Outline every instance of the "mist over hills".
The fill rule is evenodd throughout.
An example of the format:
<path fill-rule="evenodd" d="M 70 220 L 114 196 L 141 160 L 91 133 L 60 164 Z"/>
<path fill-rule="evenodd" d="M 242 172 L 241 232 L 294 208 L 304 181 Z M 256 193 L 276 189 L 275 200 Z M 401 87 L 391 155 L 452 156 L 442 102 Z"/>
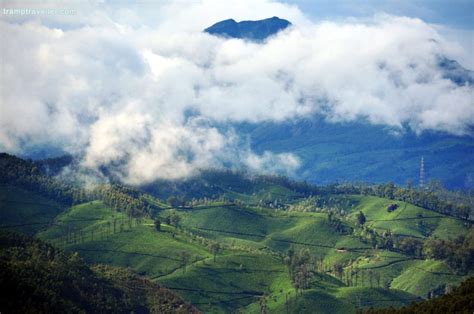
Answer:
<path fill-rule="evenodd" d="M 240 137 L 247 140 L 251 150 L 259 156 L 265 156 L 266 151 L 275 154 L 290 153 L 299 160 L 298 167 L 288 174 L 299 180 L 303 179 L 313 183 L 350 182 L 359 182 L 381 183 L 391 181 L 403 186 L 408 181 L 418 184 L 420 162 L 421 156 L 425 158 L 427 180 L 440 180 L 447 188 L 469 190 L 474 188 L 474 145 L 472 127 L 464 134 L 459 135 L 437 130 L 416 130 L 407 122 L 401 128 L 379 123 L 374 123 L 365 117 L 338 120 L 334 121 L 323 114 L 317 114 L 302 117 L 274 121 L 266 119 L 259 122 L 220 122 L 216 125 L 222 134 L 226 134 L 230 130 Z M 232 19 L 224 20 L 206 28 L 204 32 L 225 38 L 247 39 L 251 41 L 261 42 L 292 25 L 289 21 L 276 17 L 261 20 L 237 22 Z M 474 72 L 464 68 L 457 62 L 444 56 L 438 56 L 436 66 L 443 78 L 461 88 L 472 88 L 474 80 Z M 61 150 L 53 146 L 44 145 L 22 155 L 28 158 L 39 159 L 64 154 Z M 382 70 L 391 71 L 386 63 L 382 62 L 377 66 Z M 191 115 L 186 119 L 200 118 L 201 112 L 196 111 L 195 116 Z M 235 167 L 235 161 L 224 161 L 223 166 L 230 165 Z M 416 68 L 418 64 L 414 63 L 410 67 Z M 195 154 L 189 151 L 189 156 Z M 245 155 L 237 158 L 246 158 Z"/>
<path fill-rule="evenodd" d="M 474 140 L 472 133 L 464 136 L 455 136 L 441 132 L 427 132 L 415 133 L 407 124 L 403 130 L 381 125 L 374 125 L 362 118 L 354 121 L 331 122 L 320 116 L 315 117 L 278 123 L 266 122 L 255 124 L 249 123 L 237 124 L 237 130 L 250 139 L 252 149 L 259 153 L 267 151 L 280 152 L 291 152 L 300 157 L 302 163 L 297 172 L 298 178 L 320 183 L 342 182 L 346 181 L 383 182 L 392 181 L 403 186 L 408 180 L 418 184 L 420 160 L 423 155 L 427 164 L 427 174 L 429 179 L 441 181 L 448 188 L 474 189 Z M 221 21 L 204 30 L 206 32 L 228 38 L 255 39 L 262 40 L 276 34 L 281 30 L 291 25 L 288 21 L 274 17 L 268 19 L 253 21 L 236 22 L 232 19 Z M 439 55 L 437 64 L 443 76 L 459 86 L 472 86 L 474 82 L 474 72 L 464 68 L 456 61 Z M 386 67 L 382 62 L 379 67 Z"/>
<path fill-rule="evenodd" d="M 135 185 L 150 183 L 157 179 L 181 179 L 197 175 L 201 169 L 218 168 L 247 169 L 256 173 L 278 173 L 313 182 L 357 181 L 405 183 L 409 178 L 416 182 L 421 155 L 426 155 L 427 179 L 440 179 L 447 187 L 467 189 L 472 188 L 472 127 L 474 121 L 472 72 L 455 62 L 460 53 L 431 25 L 417 19 L 394 16 L 377 16 L 370 20 L 344 21 L 302 21 L 287 11 L 265 11 L 271 18 L 252 21 L 253 15 L 232 14 L 233 20 L 205 19 L 191 30 L 132 28 L 127 33 L 107 24 L 102 25 L 104 32 L 90 32 L 87 28 L 65 29 L 60 32 L 46 23 L 39 34 L 21 24 L 5 23 L 6 31 L 16 35 L 7 37 L 4 59 L 18 72 L 3 82 L 5 94 L 0 126 L 0 150 L 30 158 L 44 158 L 68 153 L 79 159 L 78 163 L 92 172 L 106 169 L 125 183 Z M 41 60 L 31 59 L 30 53 L 18 54 L 23 49 L 10 49 L 27 43 Z M 20 78 L 29 77 L 41 73 L 38 84 L 28 85 Z M 22 89 L 21 99 L 13 91 Z"/>

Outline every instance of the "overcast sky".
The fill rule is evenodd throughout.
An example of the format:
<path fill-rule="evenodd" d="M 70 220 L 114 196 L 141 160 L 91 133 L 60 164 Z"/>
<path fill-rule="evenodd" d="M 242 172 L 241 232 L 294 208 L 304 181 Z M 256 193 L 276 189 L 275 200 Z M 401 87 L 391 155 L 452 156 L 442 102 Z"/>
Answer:
<path fill-rule="evenodd" d="M 349 18 L 362 18 L 369 17 L 382 12 L 394 15 L 404 16 L 418 18 L 428 23 L 437 25 L 438 29 L 446 36 L 458 42 L 468 51 L 470 57 L 459 61 L 465 66 L 474 70 L 474 1 L 470 0 L 340 0 L 336 1 L 332 0 L 284 0 L 285 3 L 296 5 L 308 16 L 314 21 L 327 19 L 328 20 L 343 20 Z"/>

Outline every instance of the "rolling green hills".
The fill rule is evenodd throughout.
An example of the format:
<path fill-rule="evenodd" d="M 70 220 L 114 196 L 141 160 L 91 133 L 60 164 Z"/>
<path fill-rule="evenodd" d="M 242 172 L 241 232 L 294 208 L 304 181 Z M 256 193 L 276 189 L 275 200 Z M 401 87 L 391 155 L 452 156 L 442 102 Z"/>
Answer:
<path fill-rule="evenodd" d="M 78 251 L 88 263 L 110 264 L 130 268 L 157 281 L 162 285 L 171 289 L 202 310 L 208 312 L 228 312 L 237 308 L 252 312 L 259 312 L 263 303 L 271 311 L 284 313 L 289 306 L 292 311 L 304 312 L 316 308 L 321 312 L 337 311 L 354 312 L 359 308 L 407 305 L 418 297 L 426 297 L 428 292 L 446 283 L 455 285 L 465 279 L 468 275 L 456 275 L 443 261 L 424 261 L 404 254 L 373 248 L 355 235 L 336 233 L 324 212 L 294 212 L 215 202 L 189 209 L 167 209 L 158 213 L 163 222 L 167 216 L 175 214 L 182 217 L 178 228 L 163 224 L 160 232 L 155 230 L 151 219 L 134 220 L 129 224 L 128 218 L 108 207 L 98 200 L 72 207 L 57 217 L 56 224 L 39 233 L 39 237 L 63 247 L 68 251 Z M 300 290 L 297 297 L 283 259 L 290 248 L 296 251 L 307 249 L 313 259 L 312 264 L 315 271 L 308 289 Z M 366 213 L 368 224 L 382 218 L 387 219 L 386 205 L 392 201 L 381 198 L 354 196 L 357 204 L 348 216 L 348 224 L 353 220 L 352 215 L 360 210 Z M 412 234 L 421 236 L 420 231 L 404 220 L 394 220 L 391 227 L 395 233 L 411 230 Z M 407 204 L 402 204 L 399 208 L 405 210 L 397 217 L 420 213 L 426 214 L 426 210 Z M 209 249 L 210 243 L 218 243 L 222 246 L 215 261 Z M 337 262 L 343 265 L 343 273 L 340 278 L 332 269 Z M 349 271 L 357 272 L 357 283 L 348 283 Z M 69 225 L 82 236 L 68 235 L 65 229 Z M 180 253 L 185 251 L 189 256 L 184 260 Z M 117 222 L 115 233 L 113 229 L 114 218 Z M 461 234 L 465 229 L 455 230 Z"/>
<path fill-rule="evenodd" d="M 122 267 L 172 291 L 204 312 L 219 313 L 238 311 L 257 313 L 268 310 L 273 313 L 354 313 L 359 309 L 400 307 L 429 296 L 442 294 L 474 274 L 469 256 L 474 250 L 471 241 L 474 237 L 472 225 L 468 220 L 424 208 L 399 200 L 355 193 L 353 188 L 321 187 L 313 188 L 303 183 L 295 183 L 280 177 L 264 177 L 248 178 L 237 173 L 209 172 L 186 183 L 174 182 L 159 182 L 140 190 L 124 187 L 104 186 L 102 192 L 88 194 L 72 187 L 67 190 L 75 206 L 67 205 L 54 200 L 54 179 L 48 179 L 47 186 L 38 186 L 42 181 L 41 175 L 21 177 L 32 185 L 19 187 L 17 179 L 0 185 L 1 227 L 27 233 L 69 253 L 77 252 L 86 263 L 109 279 L 128 275 L 109 267 Z M 114 197 L 121 199 L 114 203 Z"/>

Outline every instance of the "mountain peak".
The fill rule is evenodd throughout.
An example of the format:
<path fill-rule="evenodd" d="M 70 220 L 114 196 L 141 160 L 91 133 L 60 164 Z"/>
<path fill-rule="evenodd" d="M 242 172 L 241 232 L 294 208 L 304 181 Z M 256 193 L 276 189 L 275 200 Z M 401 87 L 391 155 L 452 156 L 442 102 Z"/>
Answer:
<path fill-rule="evenodd" d="M 255 41 L 261 41 L 275 34 L 291 25 L 291 23 L 284 19 L 275 16 L 267 19 L 252 21 L 245 21 L 237 22 L 233 19 L 227 19 L 219 22 L 205 29 L 204 31 L 210 34 L 230 38 L 234 38 L 247 39 Z"/>

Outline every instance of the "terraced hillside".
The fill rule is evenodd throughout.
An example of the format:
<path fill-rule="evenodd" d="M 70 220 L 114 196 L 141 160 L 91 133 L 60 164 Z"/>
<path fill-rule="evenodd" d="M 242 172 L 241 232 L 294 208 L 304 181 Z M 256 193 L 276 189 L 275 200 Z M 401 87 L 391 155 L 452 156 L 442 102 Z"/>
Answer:
<path fill-rule="evenodd" d="M 157 232 L 152 219 L 130 219 L 97 201 L 72 207 L 57 218 L 57 223 L 38 234 L 40 238 L 50 241 L 70 251 L 78 251 L 88 263 L 103 263 L 127 267 L 158 282 L 162 285 L 171 289 L 202 310 L 213 312 L 227 312 L 237 308 L 256 313 L 264 306 L 275 312 L 284 312 L 289 308 L 293 311 L 305 312 L 315 308 L 322 312 L 328 311 L 355 312 L 357 308 L 396 306 L 405 305 L 446 284 L 456 285 L 473 273 L 459 275 L 449 268 L 444 261 L 426 260 L 422 258 L 380 248 L 373 248 L 365 239 L 350 232 L 338 232 L 325 212 L 295 212 L 250 206 L 215 202 L 190 208 L 175 208 L 165 209 L 160 212 L 161 230 Z M 372 197 L 353 196 L 355 205 L 344 222 L 348 229 L 355 227 L 353 215 L 361 210 L 367 214 L 367 226 L 394 214 L 381 215 L 376 208 L 385 211 L 390 200 Z M 296 290 L 285 261 L 289 251 L 306 252 L 310 257 L 308 265 L 311 269 L 308 287 Z M 399 207 L 403 212 L 397 213 L 400 220 L 392 219 L 391 227 L 395 234 L 406 235 L 408 229 L 414 236 L 425 237 L 409 219 L 411 214 L 429 215 L 428 211 L 400 202 Z M 180 217 L 179 225 L 175 227 L 164 223 L 172 214 Z M 438 217 L 435 230 L 440 226 L 445 227 L 442 221 L 451 217 Z M 215 257 L 209 247 L 217 243 L 219 247 Z M 455 232 L 467 232 L 469 228 L 458 222 L 464 228 Z M 68 226 L 74 231 L 68 235 Z"/>
<path fill-rule="evenodd" d="M 72 186 L 63 186 L 68 189 L 56 191 L 54 178 L 44 180 L 41 174 L 29 177 L 29 165 L 23 163 L 26 175 L 2 183 L 0 197 L 2 229 L 11 229 L 31 234 L 69 252 L 77 252 L 88 264 L 104 264 L 125 267 L 170 289 L 201 310 L 207 312 L 229 312 L 238 310 L 253 313 L 269 310 L 276 313 L 293 312 L 349 313 L 368 308 L 399 307 L 420 299 L 442 294 L 474 274 L 470 256 L 474 250 L 474 234 L 471 223 L 466 219 L 423 208 L 391 197 L 377 197 L 354 192 L 366 190 L 334 186 L 314 187 L 280 178 L 247 178 L 235 173 L 208 173 L 189 182 L 160 183 L 139 189 L 105 186 L 88 194 Z M 418 191 L 401 191 L 406 194 L 412 194 L 421 199 Z M 53 199 L 69 199 L 74 206 Z M 388 185 L 373 190 L 391 191 Z M 28 186 L 21 186 L 18 182 L 27 182 Z"/>

